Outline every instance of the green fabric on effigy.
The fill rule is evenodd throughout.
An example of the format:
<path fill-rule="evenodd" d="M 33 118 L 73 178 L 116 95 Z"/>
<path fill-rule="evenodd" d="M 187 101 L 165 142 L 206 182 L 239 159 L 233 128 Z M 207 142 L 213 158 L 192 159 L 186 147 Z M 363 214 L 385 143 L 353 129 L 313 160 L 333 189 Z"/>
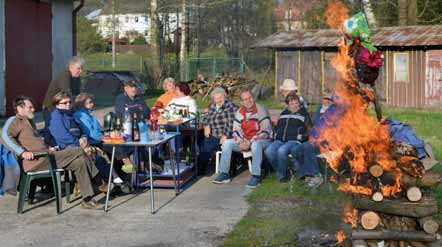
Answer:
<path fill-rule="evenodd" d="M 343 32 L 348 36 L 353 39 L 357 39 L 361 41 L 361 44 L 365 47 L 371 52 L 378 50 L 371 43 L 371 32 L 368 26 L 368 24 L 364 13 L 360 12 L 353 16 L 343 22 Z"/>

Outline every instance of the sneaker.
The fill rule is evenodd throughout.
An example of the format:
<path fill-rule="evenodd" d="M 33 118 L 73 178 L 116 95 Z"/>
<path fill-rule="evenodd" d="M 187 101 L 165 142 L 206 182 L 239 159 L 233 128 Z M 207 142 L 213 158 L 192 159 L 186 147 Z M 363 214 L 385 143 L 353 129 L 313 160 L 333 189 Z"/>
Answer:
<path fill-rule="evenodd" d="M 319 187 L 324 181 L 322 176 L 314 176 L 316 177 L 312 177 L 309 181 L 307 185 L 310 187 L 315 188 Z"/>
<path fill-rule="evenodd" d="M 99 187 L 98 185 L 98 190 L 103 193 L 107 193 L 108 184 L 106 183 L 101 184 Z M 110 191 L 112 191 L 113 187 L 113 185 L 111 182 Z"/>
<path fill-rule="evenodd" d="M 260 183 L 260 177 L 253 175 L 250 179 L 247 185 L 246 186 L 246 187 L 251 188 L 256 188 Z"/>
<path fill-rule="evenodd" d="M 117 177 L 113 179 L 113 183 L 116 184 L 122 184 L 123 182 L 123 180 L 119 177 Z"/>
<path fill-rule="evenodd" d="M 230 183 L 231 181 L 231 179 L 229 175 L 225 173 L 222 173 L 216 177 L 212 182 L 216 184 L 223 184 Z"/>
<path fill-rule="evenodd" d="M 104 206 L 102 204 L 98 204 L 94 199 L 92 199 L 88 201 L 84 201 L 84 199 L 81 203 L 81 207 L 84 209 L 104 210 Z"/>
<path fill-rule="evenodd" d="M 127 164 L 124 164 L 122 167 L 122 171 L 128 174 L 133 173 L 134 171 L 134 165 L 131 163 Z"/>

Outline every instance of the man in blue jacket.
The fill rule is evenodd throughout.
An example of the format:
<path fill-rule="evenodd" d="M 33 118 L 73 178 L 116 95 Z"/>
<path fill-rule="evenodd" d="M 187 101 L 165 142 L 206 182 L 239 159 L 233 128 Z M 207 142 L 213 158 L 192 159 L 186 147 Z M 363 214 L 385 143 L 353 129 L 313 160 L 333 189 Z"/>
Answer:
<path fill-rule="evenodd" d="M 136 83 L 133 79 L 128 81 L 124 82 L 124 93 L 117 96 L 115 106 L 115 113 L 121 120 L 127 107 L 129 112 L 132 117 L 135 112 L 139 120 L 144 120 L 149 119 L 150 114 L 150 110 L 143 99 L 139 96 Z"/>

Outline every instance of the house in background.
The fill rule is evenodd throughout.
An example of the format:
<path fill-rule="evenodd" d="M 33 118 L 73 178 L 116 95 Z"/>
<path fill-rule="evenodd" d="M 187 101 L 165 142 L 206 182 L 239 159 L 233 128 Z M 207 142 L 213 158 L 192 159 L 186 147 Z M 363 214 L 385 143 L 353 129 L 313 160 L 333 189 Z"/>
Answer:
<path fill-rule="evenodd" d="M 378 95 L 387 106 L 402 107 L 427 108 L 442 108 L 442 25 L 437 26 L 412 26 L 386 27 L 377 29 L 372 32 L 372 42 L 382 53 L 384 57 L 384 64 L 381 68 L 376 84 Z M 291 78 L 297 81 L 300 92 L 309 102 L 320 103 L 322 93 L 326 88 L 333 89 L 338 79 L 338 75 L 330 63 L 337 51 L 337 44 L 342 37 L 339 30 L 297 30 L 290 32 L 278 32 L 253 45 L 254 48 L 270 48 L 276 50 L 275 69 L 275 96 L 279 96 L 277 90 L 285 78 Z"/>
<path fill-rule="evenodd" d="M 33 97 L 40 108 L 48 86 L 53 77 L 61 71 L 75 52 L 74 38 L 74 18 L 78 10 L 82 7 L 84 0 L 46 0 L 42 1 L 30 0 L 0 0 L 0 100 L 0 115 L 13 114 L 12 101 L 16 96 L 21 94 Z"/>

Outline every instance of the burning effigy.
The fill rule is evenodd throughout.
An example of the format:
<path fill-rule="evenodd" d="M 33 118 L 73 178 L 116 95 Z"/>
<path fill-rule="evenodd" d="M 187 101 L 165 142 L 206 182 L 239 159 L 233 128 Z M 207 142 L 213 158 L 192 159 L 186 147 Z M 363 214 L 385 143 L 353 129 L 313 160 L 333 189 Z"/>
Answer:
<path fill-rule="evenodd" d="M 394 136 L 396 120 L 389 118 L 383 118 L 380 105 L 376 96 L 376 80 L 383 62 L 382 55 L 371 42 L 371 34 L 364 13 L 359 13 L 343 21 L 342 28 L 343 38 L 339 47 L 339 51 L 332 62 L 333 67 L 339 72 L 340 78 L 336 85 L 334 100 L 338 109 L 337 114 L 321 129 L 320 134 L 314 141 L 320 148 L 321 153 L 334 173 L 331 180 L 338 184 L 338 189 L 352 194 L 352 206 L 346 209 L 345 221 L 351 224 L 353 229 L 351 233 L 338 232 L 337 238 L 341 243 L 346 238 L 351 240 L 354 246 L 386 246 L 427 246 L 441 237 L 437 233 L 439 226 L 433 216 L 438 212 L 436 200 L 423 188 L 435 186 L 442 181 L 442 176 L 430 170 L 431 165 L 425 165 L 421 151 Z M 376 117 L 370 114 L 370 106 L 374 106 Z M 423 156 L 431 156 L 424 151 Z"/>

